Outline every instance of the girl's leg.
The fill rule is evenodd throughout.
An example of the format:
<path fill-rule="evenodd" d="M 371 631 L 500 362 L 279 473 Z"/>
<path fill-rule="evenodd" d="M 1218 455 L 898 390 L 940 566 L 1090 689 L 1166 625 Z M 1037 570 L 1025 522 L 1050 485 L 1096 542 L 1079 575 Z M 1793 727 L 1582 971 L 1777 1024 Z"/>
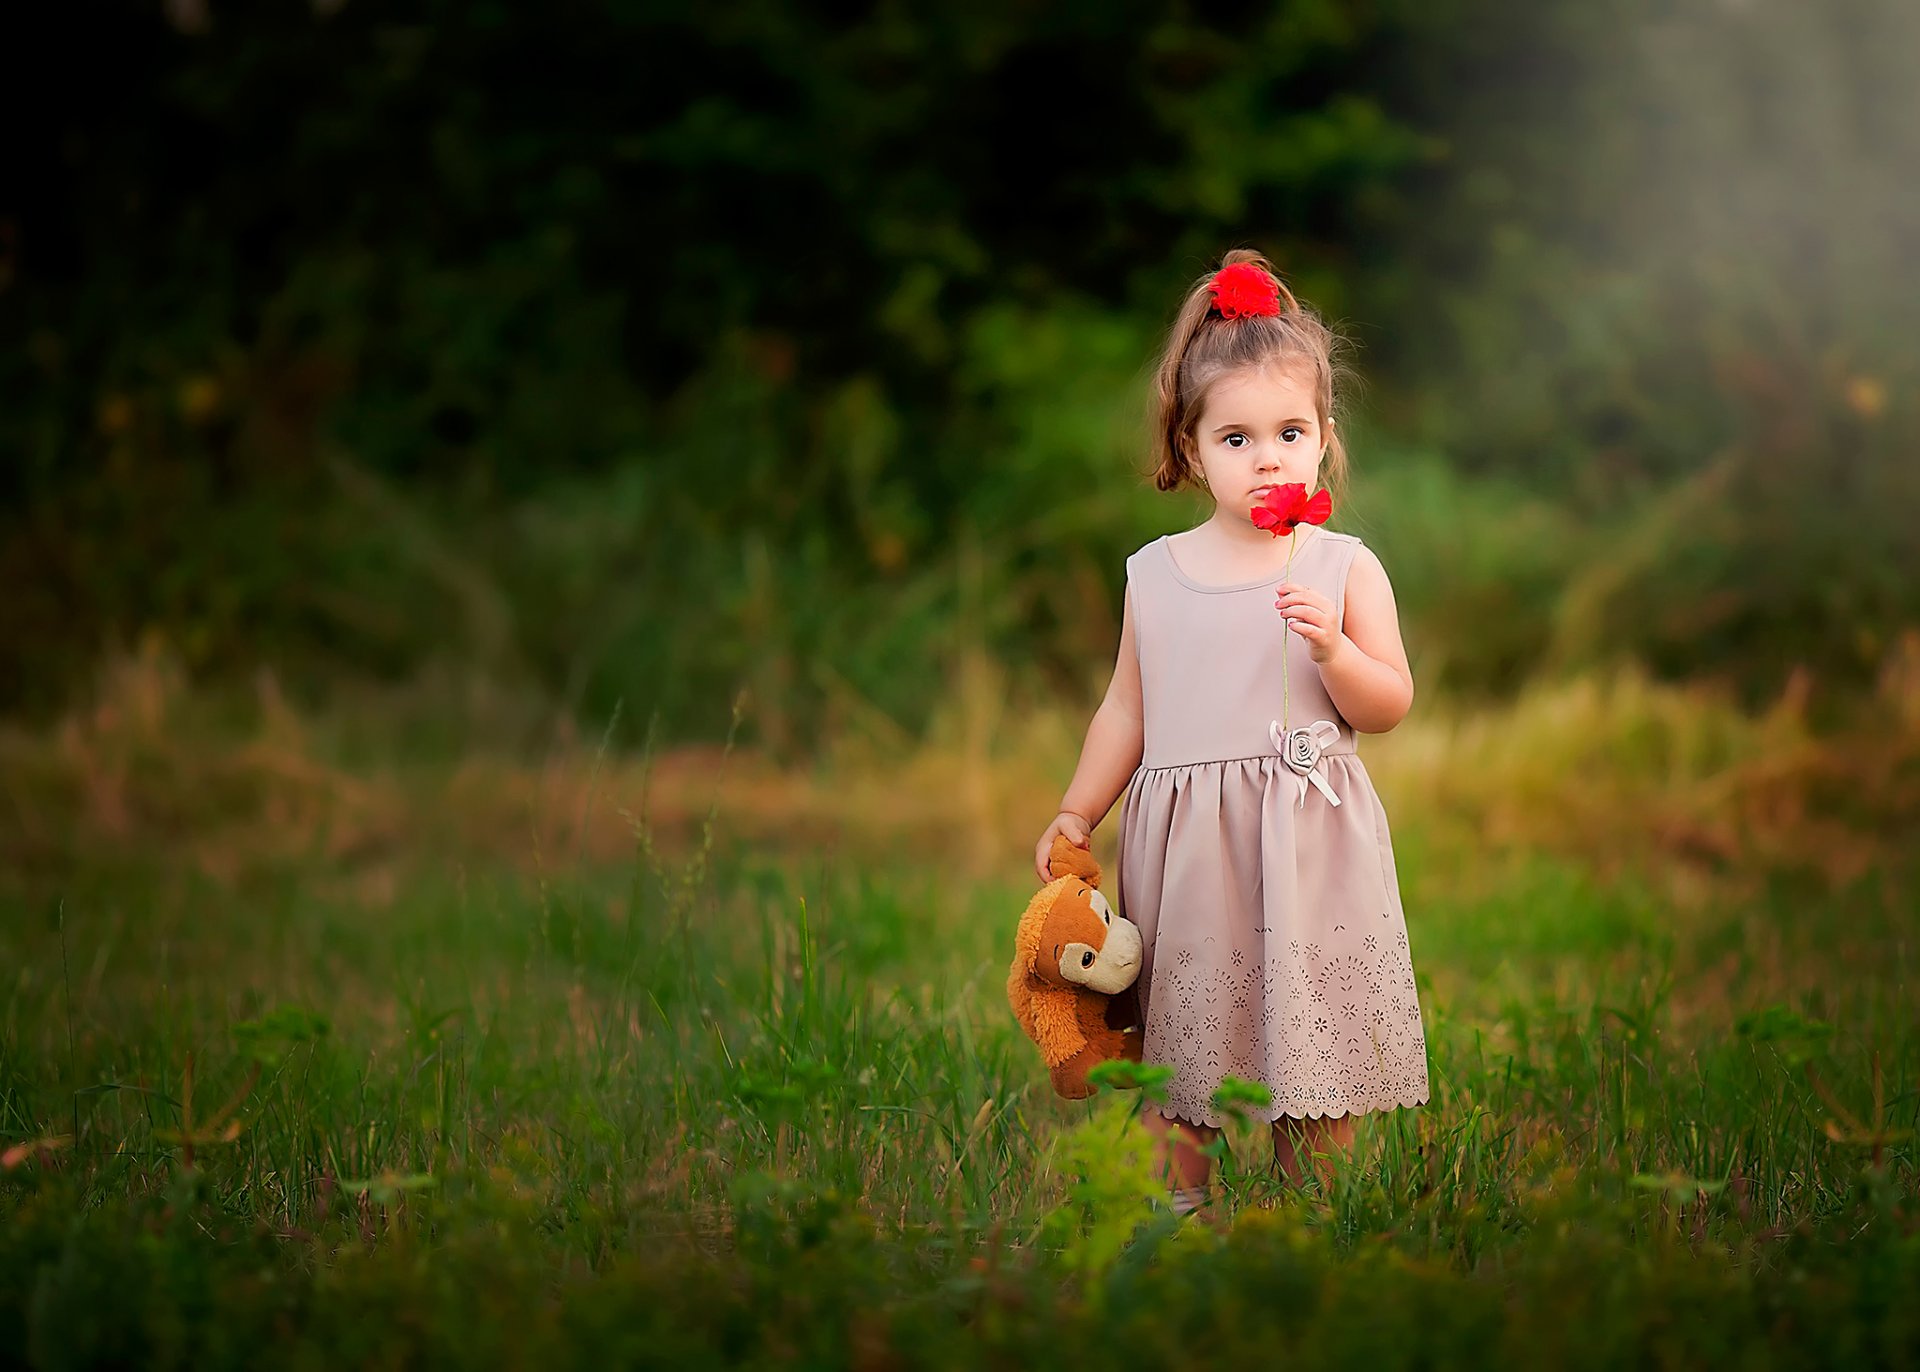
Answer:
<path fill-rule="evenodd" d="M 1203 1218 L 1210 1218 L 1212 1207 L 1199 1204 L 1210 1175 L 1213 1159 L 1199 1150 L 1210 1146 L 1218 1136 L 1219 1129 L 1180 1120 L 1168 1119 L 1150 1104 L 1143 1108 L 1141 1120 L 1154 1139 L 1152 1166 L 1155 1174 L 1176 1198 L 1176 1209 L 1183 1213 L 1192 1208 L 1199 1208 Z"/>
<path fill-rule="evenodd" d="M 1298 1186 L 1302 1183 L 1307 1163 L 1312 1162 L 1324 1188 L 1331 1187 L 1335 1167 L 1351 1153 L 1354 1140 L 1354 1116 L 1350 1113 L 1342 1116 L 1296 1119 L 1283 1113 L 1273 1123 L 1273 1142 L 1276 1161 L 1290 1184 Z"/>

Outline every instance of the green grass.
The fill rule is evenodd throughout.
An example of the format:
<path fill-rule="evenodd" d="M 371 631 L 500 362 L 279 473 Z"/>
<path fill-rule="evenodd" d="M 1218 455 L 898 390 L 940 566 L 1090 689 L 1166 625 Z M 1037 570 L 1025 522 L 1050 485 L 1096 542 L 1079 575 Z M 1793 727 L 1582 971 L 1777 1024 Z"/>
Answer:
<path fill-rule="evenodd" d="M 312 897 L 300 881 L 234 892 L 192 883 L 83 913 L 10 908 L 0 1110 L 8 1138 L 73 1137 L 5 1174 L 0 1332 L 50 1366 L 105 1338 L 128 1350 L 257 1353 L 238 1331 L 289 1322 L 313 1352 L 359 1345 L 383 1361 L 403 1349 L 513 1361 L 550 1350 L 585 1359 L 648 1332 L 709 1357 L 848 1356 L 862 1338 L 911 1350 L 943 1328 L 1034 1351 L 1068 1326 L 1098 1347 L 1178 1350 L 1148 1316 L 1378 1341 L 1383 1308 L 1408 1341 L 1390 1361 L 1450 1339 L 1457 1356 L 1528 1329 L 1567 1355 L 1772 1347 L 1749 1321 L 1817 1278 L 1826 1319 L 1911 1351 L 1917 1330 L 1871 1296 L 1876 1284 L 1917 1276 L 1910 1139 L 1869 1165 L 1870 1144 L 1828 1137 L 1829 1110 L 1792 1058 L 1812 1048 L 1816 1073 L 1857 1116 L 1872 1113 L 1868 1050 L 1877 1043 L 1894 1126 L 1913 1124 L 1911 999 L 1888 987 L 1775 1008 L 1756 1035 L 1719 1027 L 1679 1040 L 1667 1028 L 1668 977 L 1552 979 L 1475 1012 L 1426 990 L 1436 1097 L 1427 1109 L 1365 1119 L 1361 1163 L 1329 1196 L 1285 1194 L 1265 1176 L 1253 1134 L 1236 1138 L 1241 1227 L 1228 1242 L 1171 1230 L 1113 1109 L 1055 1102 L 999 1003 L 1000 933 L 1018 889 L 960 896 L 914 874 L 818 875 L 818 885 L 737 859 L 677 903 L 650 881 L 551 883 L 422 875 L 386 912 Z M 1420 964 L 1478 963 L 1539 885 L 1485 911 L 1429 911 Z M 1515 952 L 1539 954 L 1562 929 L 1573 966 L 1622 947 L 1637 923 L 1591 892 Z M 182 1131 L 189 1060 L 200 1143 L 188 1168 Z M 217 1107 L 237 1099 L 238 1136 L 225 1142 Z M 1577 1339 L 1560 1319 L 1616 1322 Z M 1294 1282 L 1305 1306 L 1263 1299 Z"/>
<path fill-rule="evenodd" d="M 1662 894 L 1657 849 L 1633 865 L 1580 862 L 1569 843 L 1470 852 L 1461 815 L 1403 805 L 1394 819 L 1435 1092 L 1428 1107 L 1362 1117 L 1357 1154 L 1330 1191 L 1281 1184 L 1256 1129 L 1230 1130 L 1228 1235 L 1174 1222 L 1148 1169 L 1132 1091 L 1061 1103 L 1002 1000 L 1009 931 L 1029 892 L 1016 863 L 1004 881 L 959 880 L 935 859 L 861 862 L 746 843 L 719 824 L 691 849 L 600 864 L 552 850 L 391 854 L 327 861 L 323 845 L 201 876 L 166 843 L 136 843 L 0 888 L 0 1185 L 0 1345 L 32 1366 L 381 1362 L 967 1366 L 1068 1356 L 1174 1366 L 1201 1342 L 1218 1361 L 1306 1346 L 1387 1366 L 1697 1363 L 1907 1365 L 1920 1356 L 1920 1210 L 1914 1199 L 1920 1053 L 1912 990 L 1911 858 L 1894 851 L 1855 880 L 1818 882 L 1791 866 L 1679 906 Z"/>

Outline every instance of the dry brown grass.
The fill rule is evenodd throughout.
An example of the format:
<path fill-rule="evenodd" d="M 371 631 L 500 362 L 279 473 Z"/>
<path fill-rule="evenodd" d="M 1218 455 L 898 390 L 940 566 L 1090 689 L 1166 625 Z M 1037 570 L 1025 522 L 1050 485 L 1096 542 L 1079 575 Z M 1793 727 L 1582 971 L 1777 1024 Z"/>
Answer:
<path fill-rule="evenodd" d="M 1081 711 L 1017 703 L 998 665 L 970 657 L 924 739 L 907 738 L 879 716 L 824 742 L 812 768 L 783 770 L 746 748 L 681 747 L 645 756 L 600 752 L 599 740 L 563 735 L 541 761 L 479 752 L 440 769 L 346 768 L 328 755 L 327 730 L 289 704 L 269 671 L 259 673 L 249 710 L 225 713 L 194 691 L 166 645 L 151 640 L 138 653 L 104 663 L 94 693 L 48 730 L 0 727 L 0 855 L 18 879 L 53 879 L 124 852 L 162 853 L 221 883 L 260 866 L 311 863 L 371 904 L 393 899 L 396 870 L 429 857 L 479 855 L 532 870 L 627 861 L 643 838 L 669 854 L 696 844 L 711 812 L 718 833 L 781 851 L 821 848 L 853 858 L 933 854 L 955 876 L 1018 875 L 1076 762 L 1086 720 Z M 1677 904 L 1744 891 L 1765 872 L 1791 867 L 1838 886 L 1856 878 L 1915 827 L 1920 798 L 1920 634 L 1910 634 L 1889 657 L 1871 729 L 1817 735 L 1807 723 L 1803 686 L 1754 716 L 1707 688 L 1656 684 L 1634 670 L 1530 685 L 1509 708 L 1474 711 L 1426 700 L 1401 727 L 1361 745 L 1394 824 L 1430 830 L 1429 854 L 1463 890 L 1487 875 L 1490 854 L 1539 849 L 1580 860 L 1604 877 L 1630 869 L 1652 877 Z M 1111 859 L 1112 819 L 1095 842 Z"/>

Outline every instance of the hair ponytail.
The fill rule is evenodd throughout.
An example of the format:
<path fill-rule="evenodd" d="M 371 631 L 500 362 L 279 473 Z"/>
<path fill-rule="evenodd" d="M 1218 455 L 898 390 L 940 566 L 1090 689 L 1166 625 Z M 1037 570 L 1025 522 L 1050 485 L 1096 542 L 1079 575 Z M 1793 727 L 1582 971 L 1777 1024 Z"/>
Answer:
<path fill-rule="evenodd" d="M 1212 306 L 1204 277 L 1187 295 L 1176 318 L 1155 371 L 1153 390 L 1154 421 L 1152 447 L 1155 469 L 1153 475 L 1155 488 L 1163 492 L 1177 489 L 1184 483 L 1198 484 L 1197 475 L 1184 451 L 1180 433 L 1183 412 L 1180 403 L 1180 380 L 1185 359 Z"/>

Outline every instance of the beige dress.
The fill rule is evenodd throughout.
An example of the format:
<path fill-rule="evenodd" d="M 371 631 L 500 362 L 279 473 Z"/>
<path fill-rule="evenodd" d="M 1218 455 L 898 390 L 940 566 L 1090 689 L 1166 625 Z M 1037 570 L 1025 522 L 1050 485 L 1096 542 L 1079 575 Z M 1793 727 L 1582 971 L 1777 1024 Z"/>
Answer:
<path fill-rule="evenodd" d="M 1142 931 L 1145 957 L 1135 992 L 1144 1061 L 1176 1068 L 1163 1114 L 1217 1127 L 1223 1120 L 1209 1100 L 1225 1074 L 1266 1084 L 1274 1098 L 1260 1118 L 1332 1116 L 1428 1103 L 1429 1091 L 1425 1041 L 1386 816 L 1355 746 L 1355 732 L 1333 706 L 1305 639 L 1288 629 L 1273 604 L 1282 574 L 1235 586 L 1203 586 L 1183 574 L 1163 536 L 1127 558 L 1143 692 L 1145 752 L 1122 800 L 1116 905 Z M 1315 527 L 1296 550 L 1292 579 L 1326 595 L 1342 617 L 1346 578 L 1361 540 Z M 1289 766 L 1282 723 L 1282 662 L 1291 664 L 1289 724 L 1324 745 L 1307 775 Z"/>

